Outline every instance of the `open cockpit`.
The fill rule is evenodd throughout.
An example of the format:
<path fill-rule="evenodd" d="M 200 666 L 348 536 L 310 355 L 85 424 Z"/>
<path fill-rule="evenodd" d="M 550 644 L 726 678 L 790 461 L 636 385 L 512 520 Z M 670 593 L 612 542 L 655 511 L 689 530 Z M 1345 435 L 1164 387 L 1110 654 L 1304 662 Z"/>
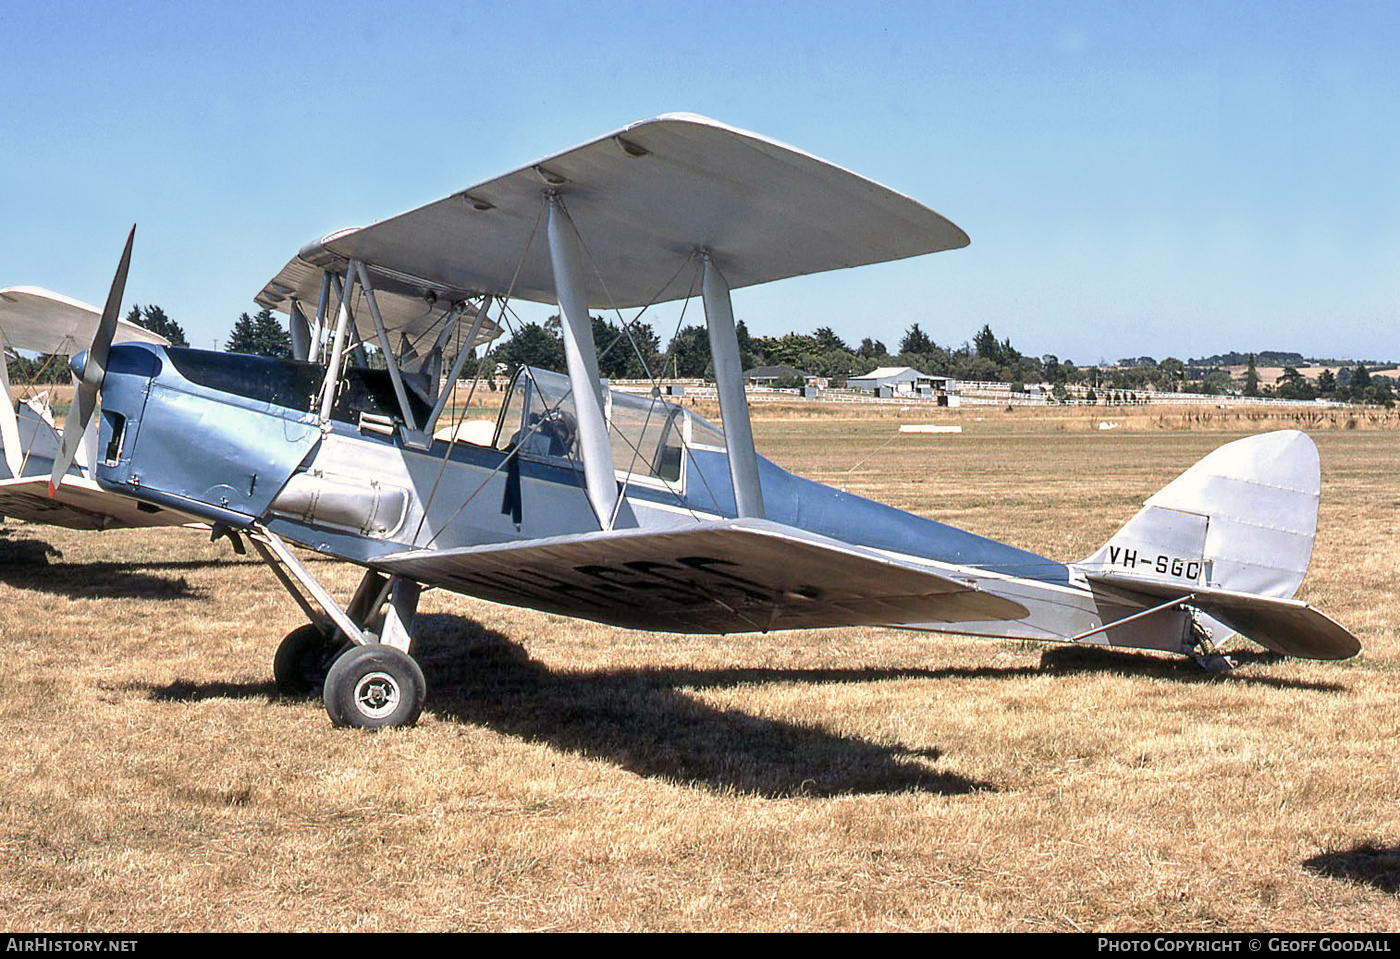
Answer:
<path fill-rule="evenodd" d="M 692 411 L 651 393 L 634 393 L 612 388 L 604 390 L 604 406 L 614 469 L 620 479 L 679 488 L 684 480 L 685 449 L 699 447 L 723 451 L 723 432 Z M 438 431 L 434 439 L 449 439 L 455 434 L 457 440 L 508 452 L 518 449 L 518 456 L 531 460 L 581 466 L 577 410 L 566 374 L 524 366 L 512 378 L 496 421 L 470 420 Z"/>

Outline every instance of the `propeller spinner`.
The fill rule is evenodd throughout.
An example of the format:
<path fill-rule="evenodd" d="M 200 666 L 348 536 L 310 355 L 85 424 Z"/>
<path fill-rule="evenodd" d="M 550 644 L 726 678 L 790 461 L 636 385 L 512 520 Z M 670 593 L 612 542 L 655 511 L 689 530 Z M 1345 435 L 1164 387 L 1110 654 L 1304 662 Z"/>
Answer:
<path fill-rule="evenodd" d="M 75 392 L 73 404 L 66 419 L 59 453 L 55 461 L 49 484 L 49 496 L 53 497 L 72 463 L 94 414 L 106 370 L 110 350 L 117 328 L 118 318 L 129 268 L 135 229 L 134 224 L 127 241 L 92 343 L 87 351 L 74 357 L 70 365 L 75 377 Z"/>

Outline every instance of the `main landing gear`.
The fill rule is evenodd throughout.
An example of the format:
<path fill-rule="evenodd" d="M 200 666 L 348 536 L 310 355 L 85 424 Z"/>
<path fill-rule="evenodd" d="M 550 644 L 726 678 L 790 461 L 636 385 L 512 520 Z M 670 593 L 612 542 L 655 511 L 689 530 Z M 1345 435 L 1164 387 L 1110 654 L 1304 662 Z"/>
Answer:
<path fill-rule="evenodd" d="M 279 645 L 272 667 L 278 692 L 288 697 L 303 697 L 320 693 L 332 723 L 340 727 L 377 728 L 411 725 L 419 719 L 426 696 L 426 681 L 419 665 L 407 652 L 378 642 L 358 646 L 342 638 L 332 627 L 310 622 L 290 632 Z"/>
<path fill-rule="evenodd" d="M 320 691 L 328 715 L 335 726 L 374 729 L 412 725 L 419 719 L 426 697 L 426 683 L 422 670 L 410 654 L 411 628 L 421 587 L 414 581 L 367 569 L 349 605 L 343 610 L 277 537 L 263 527 L 249 538 L 311 621 L 288 634 L 280 644 L 273 661 L 274 678 L 279 694 L 304 697 Z"/>
<path fill-rule="evenodd" d="M 393 647 L 376 644 L 351 648 L 335 661 L 326 677 L 323 693 L 325 707 L 334 725 L 342 727 L 377 728 L 411 725 L 419 718 L 426 695 L 426 683 L 419 665 L 407 654 Z"/>

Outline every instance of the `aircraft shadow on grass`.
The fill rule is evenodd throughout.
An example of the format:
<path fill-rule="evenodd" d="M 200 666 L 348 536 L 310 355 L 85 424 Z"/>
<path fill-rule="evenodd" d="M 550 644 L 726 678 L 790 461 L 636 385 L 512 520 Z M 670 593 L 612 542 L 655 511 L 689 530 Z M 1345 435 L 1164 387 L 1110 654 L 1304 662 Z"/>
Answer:
<path fill-rule="evenodd" d="M 1345 684 L 1294 679 L 1236 671 L 1220 673 L 1207 672 L 1184 660 L 1097 646 L 1063 646 L 1048 648 L 1042 654 L 1039 670 L 1026 670 L 1030 673 L 1053 672 L 1059 674 L 1092 673 L 1112 673 L 1127 676 L 1143 676 L 1185 683 L 1227 683 L 1283 689 L 1335 693 L 1347 690 Z M 1232 650 L 1229 655 L 1243 667 L 1251 664 L 1266 666 L 1287 662 L 1289 658 L 1265 651 Z"/>
<path fill-rule="evenodd" d="M 31 590 L 78 599 L 109 599 L 116 598 L 165 601 L 201 597 L 205 592 L 190 585 L 184 577 L 154 574 L 143 570 L 168 570 L 191 569 L 204 565 L 226 565 L 213 562 L 98 562 L 72 563 L 62 562 L 62 553 L 41 540 L 1 538 L 0 543 L 0 583 L 19 589 Z"/>
<path fill-rule="evenodd" d="M 941 751 L 871 742 L 796 723 L 770 719 L 707 704 L 686 690 L 730 688 L 761 683 L 856 683 L 896 679 L 1013 678 L 1042 674 L 1044 667 L 922 668 L 654 668 L 572 671 L 556 671 L 531 658 L 521 644 L 470 619 L 446 614 L 423 614 L 416 620 L 415 652 L 434 697 L 433 713 L 444 720 L 480 725 L 520 739 L 611 762 L 638 775 L 775 798 L 912 791 L 951 795 L 994 790 L 993 785 L 931 768 Z M 152 698 L 182 702 L 213 698 L 277 698 L 274 683 L 176 683 L 149 689 Z M 1107 654 L 1076 659 L 1072 668 L 1193 678 L 1201 674 L 1192 664 L 1142 656 Z M 1225 681 L 1327 689 L 1320 684 L 1294 683 L 1234 674 Z"/>
<path fill-rule="evenodd" d="M 192 571 L 209 568 L 224 569 L 236 565 L 261 566 L 256 560 L 228 557 L 206 559 L 75 563 L 64 562 L 62 552 L 43 540 L 10 536 L 0 530 L 0 582 L 16 588 L 33 590 L 75 598 L 113 598 L 171 600 L 202 597 L 205 591 L 189 584 L 185 578 L 159 575 L 168 572 Z"/>
<path fill-rule="evenodd" d="M 557 672 L 532 659 L 520 644 L 471 620 L 453 615 L 419 615 L 414 651 L 434 697 L 433 713 L 448 721 L 476 724 L 528 741 L 614 763 L 637 774 L 775 798 L 911 791 L 953 795 L 993 789 L 992 785 L 930 768 L 940 751 L 878 744 L 809 727 L 711 706 L 683 692 L 686 687 L 720 688 L 760 682 L 855 682 L 932 675 L 926 670 L 807 669 L 633 670 Z M 278 698 L 274 683 L 197 683 L 181 680 L 163 686 L 145 687 L 153 699 L 184 702 L 215 698 Z"/>
<path fill-rule="evenodd" d="M 1368 843 L 1361 843 L 1347 850 L 1321 854 L 1304 861 L 1303 866 L 1306 871 L 1325 877 L 1350 881 L 1371 886 L 1391 894 L 1400 893 L 1400 847 L 1383 847 Z"/>
<path fill-rule="evenodd" d="M 685 690 L 694 687 L 722 688 L 761 682 L 855 682 L 924 675 L 922 670 L 629 669 L 573 672 L 552 670 L 531 658 L 521 645 L 472 621 L 452 616 L 421 616 L 418 655 L 434 695 L 434 713 L 443 718 L 485 726 L 521 739 L 612 762 L 637 774 L 775 798 L 912 791 L 953 795 L 992 789 L 991 785 L 929 767 L 940 751 L 876 743 L 837 734 L 815 727 L 761 717 L 705 703 Z"/>

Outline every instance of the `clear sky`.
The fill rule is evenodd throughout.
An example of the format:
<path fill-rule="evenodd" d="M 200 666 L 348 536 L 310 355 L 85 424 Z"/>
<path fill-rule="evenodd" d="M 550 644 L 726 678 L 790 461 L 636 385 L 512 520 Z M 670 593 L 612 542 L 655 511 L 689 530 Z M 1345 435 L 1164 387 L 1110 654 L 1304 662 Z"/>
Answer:
<path fill-rule="evenodd" d="M 870 334 L 893 348 L 913 321 L 944 346 L 965 343 L 986 322 L 1026 354 L 1054 353 L 1077 361 L 1270 349 L 1353 358 L 1400 359 L 1400 3 L 1002 2 L 845 3 L 491 2 L 96 2 L 0 0 L 0 286 L 35 284 L 101 304 L 130 224 L 139 224 L 127 301 L 160 304 L 202 348 L 226 339 L 235 318 L 299 246 L 337 228 L 380 220 L 629 123 L 667 111 L 693 111 L 787 142 L 906 192 L 957 222 L 973 239 L 968 249 L 735 292 L 736 313 L 758 334 L 831 326 L 853 343 Z"/>

